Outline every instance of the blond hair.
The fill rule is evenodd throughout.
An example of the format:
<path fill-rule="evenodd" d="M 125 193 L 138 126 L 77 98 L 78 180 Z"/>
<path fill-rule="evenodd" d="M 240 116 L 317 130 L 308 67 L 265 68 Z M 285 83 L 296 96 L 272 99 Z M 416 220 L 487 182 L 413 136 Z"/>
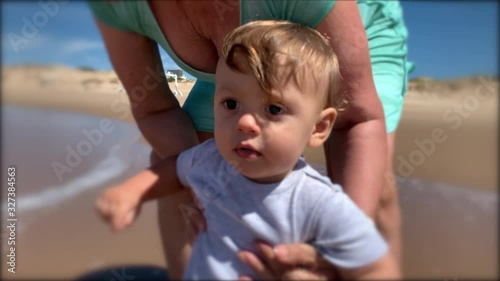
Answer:
<path fill-rule="evenodd" d="M 327 78 L 327 93 L 325 93 L 325 106 L 340 109 L 343 102 L 338 95 L 338 87 L 340 79 L 340 73 L 337 58 L 326 38 L 317 31 L 306 26 L 285 21 L 270 21 L 254 21 L 237 28 L 227 35 L 224 41 L 222 51 L 226 64 L 235 71 L 245 72 L 239 59 L 245 58 L 262 89 L 268 93 L 274 90 L 280 91 L 292 78 L 299 89 L 304 90 L 306 79 L 313 79 L 316 86 Z"/>

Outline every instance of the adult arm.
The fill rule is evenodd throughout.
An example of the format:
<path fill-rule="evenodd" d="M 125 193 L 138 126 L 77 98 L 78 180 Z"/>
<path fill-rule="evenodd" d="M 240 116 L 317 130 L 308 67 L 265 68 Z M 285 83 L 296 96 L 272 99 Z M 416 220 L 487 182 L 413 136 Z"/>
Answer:
<path fill-rule="evenodd" d="M 126 91 L 130 102 L 132 114 L 141 132 L 157 154 L 162 158 L 177 154 L 197 144 L 198 140 L 192 121 L 189 117 L 180 107 L 179 103 L 169 88 L 164 72 L 159 53 L 157 44 L 147 37 L 131 32 L 116 29 L 105 24 L 96 19 L 96 21 L 106 46 L 111 63 Z"/>
<path fill-rule="evenodd" d="M 346 98 L 347 102 L 346 110 L 340 113 L 328 142 L 324 145 L 329 175 L 334 182 L 341 184 L 345 191 L 357 205 L 369 216 L 373 218 L 377 208 L 383 184 L 387 150 L 385 123 L 383 109 L 377 94 L 373 78 L 368 43 L 364 27 L 355 1 L 337 1 L 332 10 L 316 28 L 321 32 L 328 35 L 331 45 L 338 57 L 342 79 L 340 90 L 341 95 Z"/>
<path fill-rule="evenodd" d="M 156 154 L 161 158 L 175 155 L 199 143 L 194 127 L 190 118 L 180 107 L 176 99 L 169 89 L 161 62 L 157 45 L 150 39 L 137 34 L 112 28 L 96 19 L 97 24 L 105 43 L 112 64 L 128 94 L 132 109 L 132 113 L 140 130 L 146 139 L 152 146 Z M 186 226 L 184 219 L 179 211 L 179 206 L 184 206 L 192 203 L 192 196 L 188 189 L 160 200 L 158 204 L 159 226 L 162 235 L 163 249 L 169 265 L 169 274 L 172 279 L 181 279 L 185 267 L 190 256 L 192 239 Z M 146 89 L 146 95 L 140 96 L 141 89 Z M 171 231 L 172 224 L 176 227 L 176 231 Z"/>

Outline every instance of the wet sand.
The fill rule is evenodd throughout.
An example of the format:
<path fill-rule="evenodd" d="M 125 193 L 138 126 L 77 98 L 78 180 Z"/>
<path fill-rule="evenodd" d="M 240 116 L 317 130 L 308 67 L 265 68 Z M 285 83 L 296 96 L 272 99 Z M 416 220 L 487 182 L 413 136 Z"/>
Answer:
<path fill-rule="evenodd" d="M 122 181 L 146 166 L 149 147 L 141 138 L 126 107 L 128 103 L 124 94 L 116 91 L 112 74 L 80 72 L 62 68 L 37 70 L 32 68 L 2 73 L 2 126 L 3 146 L 2 171 L 6 171 L 6 165 L 15 165 L 17 169 L 18 214 L 16 274 L 7 273 L 7 264 L 2 265 L 2 278 L 26 279 L 30 278 L 59 279 L 75 278 L 84 274 L 111 266 L 120 267 L 131 264 L 165 266 L 156 221 L 156 207 L 154 203 L 146 205 L 136 223 L 126 231 L 114 235 L 98 218 L 93 208 L 94 199 L 104 188 Z M 454 94 L 440 96 L 433 92 L 410 92 L 406 100 L 404 113 L 397 136 L 394 168 L 397 173 L 404 221 L 405 254 L 404 259 L 405 276 L 409 278 L 494 278 L 497 274 L 497 228 L 496 211 L 498 200 L 496 192 L 498 83 L 483 83 L 479 80 L 457 90 Z M 77 159 L 67 158 L 71 150 L 85 150 L 85 140 L 90 144 L 89 153 L 77 164 Z M 321 150 L 308 150 L 305 158 L 321 166 L 324 162 Z M 192 84 L 179 82 L 180 90 L 185 94 L 178 102 L 183 103 Z M 58 174 L 53 167 L 55 162 L 65 165 L 72 171 Z M 89 79 L 101 79 L 101 83 L 89 86 Z M 102 141 L 97 141 L 96 130 L 102 130 Z M 2 238 L 2 255 L 7 255 L 5 242 Z M 49 82 L 40 83 L 42 75 L 49 76 Z M 68 165 L 72 160 L 75 167 Z M 54 81 L 54 74 L 60 77 Z"/>

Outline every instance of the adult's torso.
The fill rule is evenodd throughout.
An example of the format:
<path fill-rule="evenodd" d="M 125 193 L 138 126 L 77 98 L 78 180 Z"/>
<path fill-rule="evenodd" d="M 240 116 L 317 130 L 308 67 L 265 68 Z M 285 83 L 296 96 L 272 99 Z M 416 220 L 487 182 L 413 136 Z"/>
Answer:
<path fill-rule="evenodd" d="M 224 1 L 226 9 L 222 10 L 220 6 L 221 1 L 150 1 L 150 8 L 162 32 L 173 51 L 181 60 L 191 67 L 203 72 L 210 73 L 215 73 L 216 64 L 221 53 L 224 36 L 239 25 L 240 21 L 240 8 L 239 1 L 231 1 L 231 6 Z"/>
<path fill-rule="evenodd" d="M 225 35 L 239 25 L 255 20 L 287 20 L 314 27 L 325 17 L 334 5 L 335 0 L 315 1 L 292 0 L 288 1 L 274 0 L 233 0 L 231 1 L 112 1 L 90 1 L 89 4 L 97 18 L 105 23 L 118 29 L 135 32 L 148 37 L 159 43 L 178 66 L 199 79 L 209 82 L 214 82 L 214 73 Z"/>

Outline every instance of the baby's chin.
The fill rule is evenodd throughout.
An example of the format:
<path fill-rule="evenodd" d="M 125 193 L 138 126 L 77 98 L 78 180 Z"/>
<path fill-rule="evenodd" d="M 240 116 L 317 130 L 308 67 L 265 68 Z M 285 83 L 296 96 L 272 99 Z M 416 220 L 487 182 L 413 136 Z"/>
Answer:
<path fill-rule="evenodd" d="M 246 160 L 236 157 L 234 157 L 234 153 L 227 152 L 222 155 L 225 160 L 233 167 L 235 171 L 250 180 L 257 183 L 273 183 L 278 182 L 284 179 L 292 170 L 296 163 L 290 167 L 283 168 L 279 169 L 273 169 L 268 166 L 265 162 L 259 161 L 260 159 L 251 160 L 251 161 Z"/>
<path fill-rule="evenodd" d="M 291 172 L 289 171 L 291 170 L 280 173 L 269 173 L 269 170 L 253 171 L 247 171 L 241 170 L 240 173 L 247 178 L 252 181 L 258 183 L 276 183 L 281 181 Z"/>

